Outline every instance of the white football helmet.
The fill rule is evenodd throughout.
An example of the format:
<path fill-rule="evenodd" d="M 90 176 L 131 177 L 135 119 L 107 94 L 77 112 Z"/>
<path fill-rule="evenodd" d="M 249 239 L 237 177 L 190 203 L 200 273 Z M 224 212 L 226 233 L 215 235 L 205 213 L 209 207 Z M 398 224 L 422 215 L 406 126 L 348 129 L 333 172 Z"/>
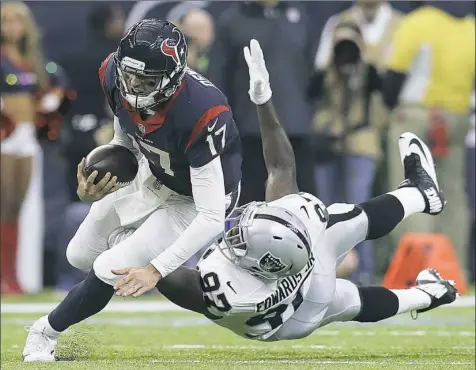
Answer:
<path fill-rule="evenodd" d="M 224 232 L 222 241 L 218 247 L 225 257 L 237 265 L 249 271 L 253 274 L 269 279 L 276 279 L 297 274 L 305 267 L 311 255 L 312 244 L 309 232 L 303 222 L 295 215 L 282 207 L 270 205 L 264 202 L 253 202 L 236 209 L 233 214 L 228 220 L 231 224 L 230 228 Z"/>

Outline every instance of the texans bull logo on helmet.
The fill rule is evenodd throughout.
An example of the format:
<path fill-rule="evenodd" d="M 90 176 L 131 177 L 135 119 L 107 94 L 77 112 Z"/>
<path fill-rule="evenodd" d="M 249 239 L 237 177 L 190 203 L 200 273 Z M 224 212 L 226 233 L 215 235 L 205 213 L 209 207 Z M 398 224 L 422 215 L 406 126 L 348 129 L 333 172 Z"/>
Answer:
<path fill-rule="evenodd" d="M 184 46 L 182 46 L 180 52 L 178 49 L 179 44 L 180 46 L 181 37 L 182 37 L 180 32 L 176 29 L 172 31 L 175 32 L 179 35 L 178 41 L 174 41 L 169 38 L 163 40 L 160 47 L 163 54 L 172 58 L 178 67 L 182 65 L 181 61 L 181 57 L 185 54 Z M 173 44 L 170 43 L 172 42 Z"/>
<path fill-rule="evenodd" d="M 262 270 L 268 272 L 272 273 L 276 273 L 281 271 L 285 269 L 288 265 L 284 264 L 280 258 L 276 257 L 269 252 L 268 252 L 260 259 L 259 264 Z"/>

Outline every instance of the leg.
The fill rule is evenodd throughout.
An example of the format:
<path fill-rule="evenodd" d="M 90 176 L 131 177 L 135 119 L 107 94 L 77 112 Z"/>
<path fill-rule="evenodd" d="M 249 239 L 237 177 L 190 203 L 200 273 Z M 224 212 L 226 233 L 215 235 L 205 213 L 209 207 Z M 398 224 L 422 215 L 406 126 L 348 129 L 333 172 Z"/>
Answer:
<path fill-rule="evenodd" d="M 71 265 L 79 269 L 88 269 L 92 268 L 94 260 L 103 252 L 109 248 L 109 239 L 112 232 L 119 232 L 123 229 L 121 223 L 120 213 L 125 214 L 124 210 L 128 211 L 130 202 L 135 203 L 137 200 L 134 195 L 138 195 L 138 199 L 142 199 L 140 192 L 141 187 L 150 174 L 147 161 L 144 159 L 139 162 L 139 171 L 134 181 L 130 185 L 126 186 L 96 202 L 92 204 L 86 217 L 79 227 L 68 245 L 66 252 L 67 259 Z M 116 208 L 120 208 L 119 212 Z"/>
<path fill-rule="evenodd" d="M 32 163 L 32 173 L 28 187 L 21 209 L 18 225 L 19 230 L 17 268 L 18 278 L 22 288 L 27 292 L 32 293 L 40 291 L 43 285 L 43 271 L 45 267 L 41 257 L 45 258 L 43 251 L 44 248 L 43 243 L 45 219 L 48 214 L 45 212 L 44 205 L 42 173 L 43 173 L 43 158 L 41 150 L 34 155 Z"/>
<path fill-rule="evenodd" d="M 54 361 L 54 350 L 60 334 L 69 327 L 101 311 L 110 300 L 114 292 L 113 286 L 121 277 L 112 273 L 111 269 L 118 269 L 131 266 L 136 267 L 144 266 L 174 242 L 196 215 L 193 199 L 178 197 L 183 200 L 173 200 L 150 215 L 136 230 L 118 235 L 114 238 L 119 242 L 114 247 L 103 252 L 94 260 L 93 267 L 84 281 L 74 287 L 56 309 L 33 324 L 23 354 L 24 362 L 39 362 Z"/>
<path fill-rule="evenodd" d="M 90 205 L 88 203 L 80 202 L 75 202 L 68 205 L 64 217 L 64 222 L 62 230 L 60 231 L 57 249 L 58 252 L 57 259 L 59 263 L 57 279 L 57 289 L 68 291 L 76 284 L 83 280 L 85 276 L 84 272 L 73 267 L 67 262 L 65 247 L 74 236 L 79 227 L 86 217 L 90 209 Z"/>
<path fill-rule="evenodd" d="M 2 154 L 1 159 L 1 200 L 1 228 L 0 232 L 1 240 L 1 262 L 2 260 L 1 272 L 2 292 L 13 293 L 21 293 L 21 289 L 18 283 L 16 267 L 17 262 L 18 242 L 18 224 L 20 212 L 29 184 L 32 166 L 32 157 L 20 157 L 16 155 L 6 154 Z"/>
<path fill-rule="evenodd" d="M 416 287 L 405 289 L 393 290 L 382 287 L 374 286 L 358 287 L 348 280 L 337 279 L 334 299 L 330 304 L 319 326 L 322 327 L 331 323 L 351 321 L 362 322 L 377 322 L 392 317 L 396 315 L 413 311 L 422 312 L 453 302 L 456 298 L 456 289 L 448 282 L 433 274 L 433 270 L 424 270 L 419 274 L 419 278 L 426 279 L 418 283 Z"/>
<path fill-rule="evenodd" d="M 52 327 L 58 332 L 63 331 L 68 327 L 102 310 L 109 301 L 113 293 L 113 285 L 122 277 L 113 274 L 112 270 L 131 266 L 140 267 L 147 264 L 175 241 L 195 215 L 193 201 L 188 202 L 170 209 L 166 207 L 154 212 L 134 231 L 118 237 L 118 243 L 98 256 L 93 263 L 93 268 L 84 282 L 77 285 L 68 295 L 65 299 L 49 316 L 49 321 Z M 99 295 L 98 291 L 102 292 L 101 299 L 93 298 Z M 84 310 L 76 308 L 82 305 L 86 306 Z M 189 210 L 188 216 L 184 215 L 185 210 Z M 67 302 L 69 298 L 71 302 Z"/>
<path fill-rule="evenodd" d="M 372 199 L 357 206 L 342 204 L 335 204 L 329 207 L 330 218 L 325 237 L 328 244 L 334 246 L 336 260 L 338 264 L 349 250 L 360 241 L 376 239 L 388 234 L 402 221 L 411 215 L 418 213 L 425 213 L 436 215 L 442 212 L 444 205 L 444 200 L 439 189 L 432 157 L 428 148 L 419 138 L 412 134 L 406 133 L 401 135 L 399 140 L 400 156 L 404 165 L 405 173 L 405 179 L 397 190 Z"/>
<path fill-rule="evenodd" d="M 69 263 L 74 267 L 80 269 L 91 269 L 96 258 L 103 252 L 109 248 L 109 238 L 112 232 L 121 230 L 120 218 L 115 207 L 115 201 L 136 192 L 139 186 L 138 181 L 135 182 L 115 192 L 92 204 L 87 215 L 80 224 L 71 240 L 70 240 L 66 250 L 66 256 Z"/>
<path fill-rule="evenodd" d="M 177 196 L 178 201 L 176 202 L 169 200 L 165 207 L 157 210 L 148 217 L 131 235 L 100 255 L 95 261 L 93 267 L 98 277 L 103 281 L 113 286 L 123 276 L 117 276 L 110 271 L 113 269 L 119 269 L 129 267 L 139 267 L 144 266 L 175 242 L 175 241 L 188 226 L 192 221 L 196 215 L 195 205 L 191 198 Z"/>

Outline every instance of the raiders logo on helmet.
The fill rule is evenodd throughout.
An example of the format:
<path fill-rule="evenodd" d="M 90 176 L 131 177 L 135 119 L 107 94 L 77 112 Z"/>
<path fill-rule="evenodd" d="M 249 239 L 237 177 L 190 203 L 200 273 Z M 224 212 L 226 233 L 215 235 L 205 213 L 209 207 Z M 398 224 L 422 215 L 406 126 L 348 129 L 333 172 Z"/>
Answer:
<path fill-rule="evenodd" d="M 289 266 L 283 263 L 281 259 L 274 256 L 269 252 L 268 252 L 260 259 L 259 264 L 260 268 L 264 271 L 272 273 L 276 273 L 282 271 Z"/>

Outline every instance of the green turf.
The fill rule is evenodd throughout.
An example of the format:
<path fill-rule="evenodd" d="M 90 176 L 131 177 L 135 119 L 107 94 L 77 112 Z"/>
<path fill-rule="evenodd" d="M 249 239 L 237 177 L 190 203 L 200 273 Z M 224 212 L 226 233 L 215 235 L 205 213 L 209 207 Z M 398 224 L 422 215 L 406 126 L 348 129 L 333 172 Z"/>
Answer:
<path fill-rule="evenodd" d="M 322 328 L 309 337 L 301 340 L 267 343 L 242 339 L 220 327 L 210 324 L 198 315 L 175 312 L 130 314 L 100 314 L 90 321 L 73 328 L 61 337 L 56 354 L 62 362 L 51 364 L 25 364 L 21 362 L 21 352 L 27 334 L 22 326 L 32 323 L 39 315 L 25 314 L 1 314 L 1 369 L 98 369 L 102 370 L 181 369 L 218 369 L 222 370 L 241 369 L 273 370 L 290 369 L 441 369 L 475 369 L 475 308 L 447 308 L 430 312 L 413 321 L 406 315 L 380 325 L 338 324 Z M 31 303 L 32 298 L 24 299 Z"/>
<path fill-rule="evenodd" d="M 15 295 L 1 296 L 1 303 L 23 303 L 54 302 L 62 300 L 66 294 L 65 292 L 61 293 L 51 289 L 45 289 L 40 293 L 24 295 Z M 152 300 L 161 299 L 161 296 L 158 292 L 153 291 L 144 295 L 141 299 L 144 300 Z M 124 298 L 114 296 L 114 300 L 115 299 L 123 300 Z"/>

